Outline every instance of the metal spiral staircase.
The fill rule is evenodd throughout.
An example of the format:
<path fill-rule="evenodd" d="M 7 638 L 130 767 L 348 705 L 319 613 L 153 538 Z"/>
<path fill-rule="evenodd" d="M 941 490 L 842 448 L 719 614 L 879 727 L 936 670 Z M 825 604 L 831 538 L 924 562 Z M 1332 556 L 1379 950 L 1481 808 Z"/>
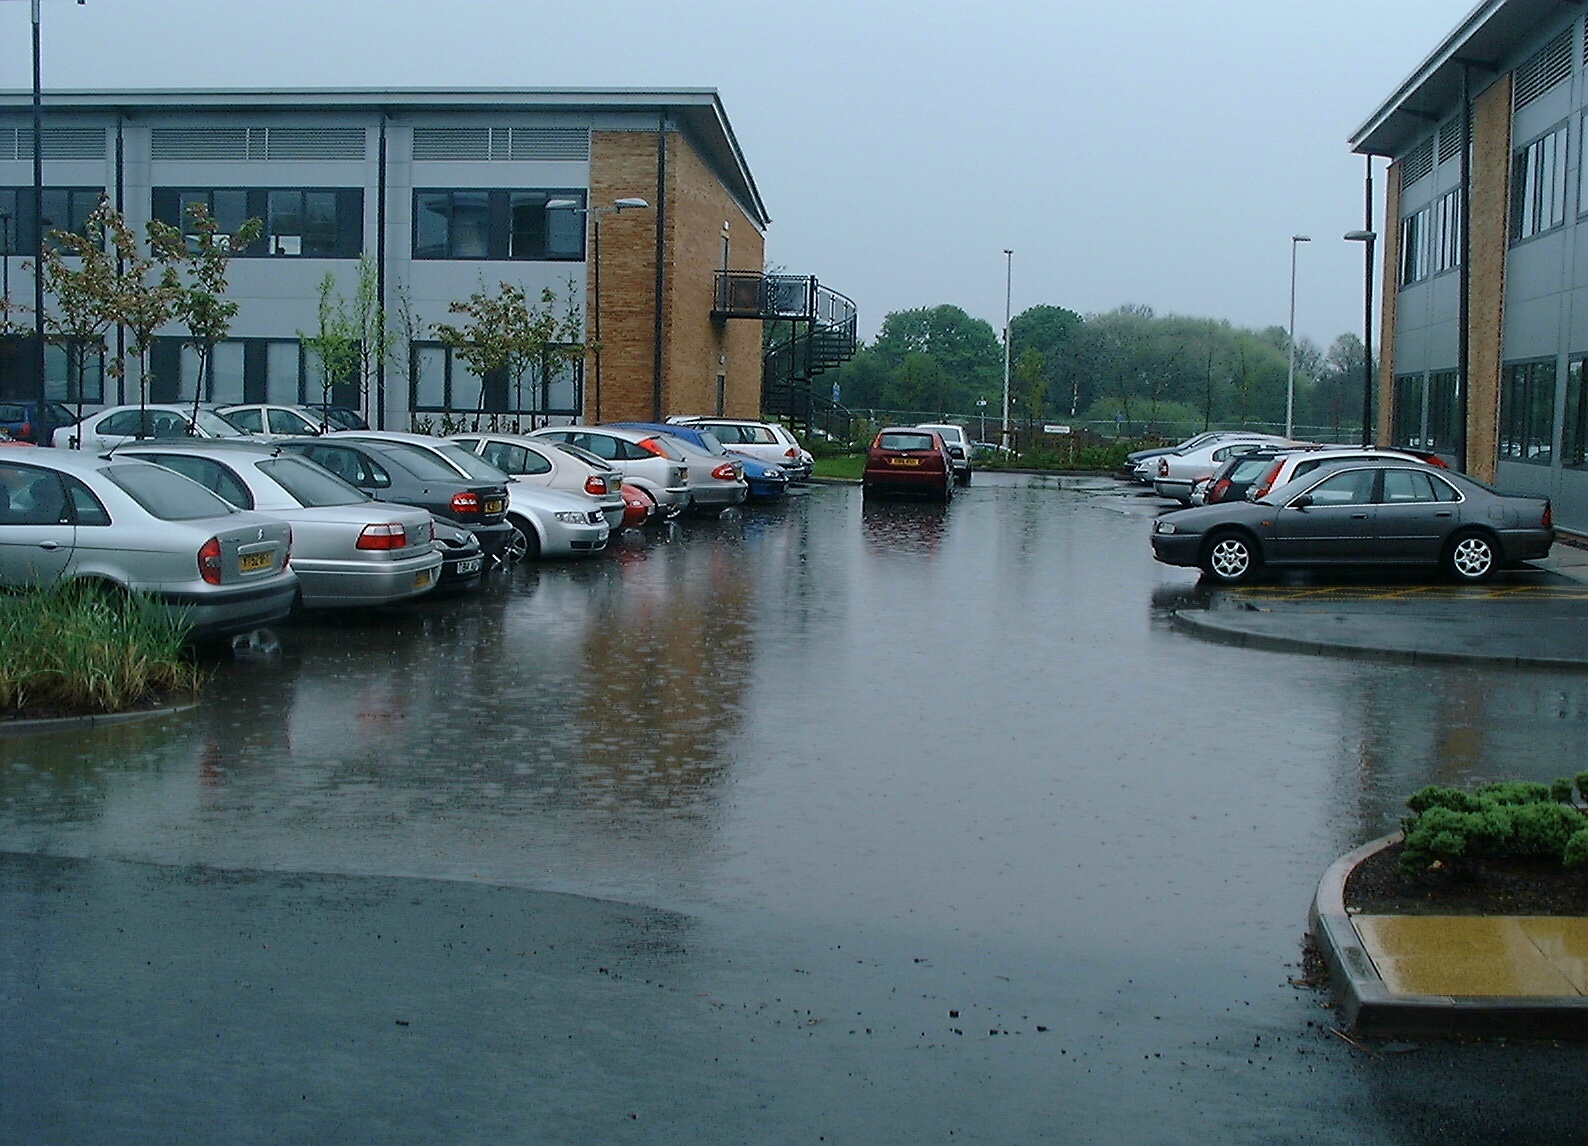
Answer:
<path fill-rule="evenodd" d="M 791 333 L 771 341 L 763 352 L 762 413 L 806 432 L 815 425 L 832 432 L 833 423 L 842 423 L 846 432 L 851 413 L 815 387 L 815 379 L 853 357 L 857 349 L 856 305 L 849 298 L 821 285 L 814 276 L 769 275 L 761 272 L 718 271 L 713 316 L 720 319 L 751 318 L 782 324 Z"/>

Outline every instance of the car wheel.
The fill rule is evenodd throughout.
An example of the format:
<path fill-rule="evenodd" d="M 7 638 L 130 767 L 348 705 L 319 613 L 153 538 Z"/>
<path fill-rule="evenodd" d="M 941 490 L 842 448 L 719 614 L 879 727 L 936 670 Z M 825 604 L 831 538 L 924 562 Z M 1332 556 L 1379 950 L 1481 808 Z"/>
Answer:
<path fill-rule="evenodd" d="M 1211 537 L 1204 553 L 1202 567 L 1209 577 L 1222 584 L 1240 584 L 1254 579 L 1261 566 L 1261 555 L 1254 542 L 1246 535 L 1235 532 L 1224 532 Z"/>
<path fill-rule="evenodd" d="M 539 552 L 538 536 L 528 523 L 511 519 L 510 524 L 512 528 L 500 558 L 502 564 L 510 566 L 535 558 Z"/>
<path fill-rule="evenodd" d="M 1483 532 L 1472 530 L 1460 533 L 1451 539 L 1446 551 L 1444 562 L 1447 573 L 1458 581 L 1466 583 L 1480 583 L 1492 577 L 1501 562 L 1493 539 Z"/>

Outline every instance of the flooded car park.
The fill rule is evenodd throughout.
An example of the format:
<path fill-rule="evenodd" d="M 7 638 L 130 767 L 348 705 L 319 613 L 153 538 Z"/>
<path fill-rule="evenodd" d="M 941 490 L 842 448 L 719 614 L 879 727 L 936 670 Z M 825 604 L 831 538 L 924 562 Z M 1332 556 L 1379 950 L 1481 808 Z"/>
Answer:
<path fill-rule="evenodd" d="M 1588 715 L 1588 676 L 1331 660 L 1203 644 L 1171 629 L 1166 613 L 1200 593 L 1195 572 L 1154 565 L 1148 545 L 1153 505 L 1113 482 L 981 475 L 950 504 L 866 502 L 849 486 L 620 539 L 602 560 L 516 568 L 471 596 L 281 629 L 281 655 L 222 662 L 200 708 L 160 723 L 0 741 L 1 1085 L 11 1140 L 117 1141 L 523 1141 L 530 1127 L 543 1141 L 992 1142 L 1466 1142 L 1570 1140 L 1585 1051 L 1551 1044 L 1429 1044 L 1371 1058 L 1332 1034 L 1327 996 L 1297 984 L 1306 906 L 1320 872 L 1341 851 L 1394 827 L 1404 795 L 1422 784 L 1572 772 Z"/>

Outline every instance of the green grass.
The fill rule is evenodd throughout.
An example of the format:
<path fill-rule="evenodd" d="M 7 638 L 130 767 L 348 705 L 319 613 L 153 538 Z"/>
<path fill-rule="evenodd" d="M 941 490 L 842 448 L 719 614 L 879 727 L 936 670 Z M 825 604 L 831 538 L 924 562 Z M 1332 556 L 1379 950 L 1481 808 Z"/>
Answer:
<path fill-rule="evenodd" d="M 857 480 L 861 477 L 865 462 L 865 454 L 850 456 L 820 457 L 813 460 L 813 476 L 819 477 L 849 479 Z"/>
<path fill-rule="evenodd" d="M 195 695 L 202 673 L 182 656 L 188 624 L 147 599 L 76 582 L 43 589 L 28 589 L 0 598 L 0 713 L 12 715 L 50 715 L 122 712 L 155 700 Z"/>

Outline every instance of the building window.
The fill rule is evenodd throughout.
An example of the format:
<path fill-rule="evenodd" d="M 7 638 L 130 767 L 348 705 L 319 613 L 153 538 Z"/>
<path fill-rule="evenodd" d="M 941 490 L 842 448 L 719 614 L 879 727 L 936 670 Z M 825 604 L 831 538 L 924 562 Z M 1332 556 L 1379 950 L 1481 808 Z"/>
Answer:
<path fill-rule="evenodd" d="M 575 261 L 584 259 L 584 190 L 439 189 L 414 191 L 413 253 L 416 259 Z M 577 208 L 547 206 L 554 200 L 573 201 Z"/>
<path fill-rule="evenodd" d="M 1453 370 L 1431 373 L 1427 379 L 1426 424 L 1423 448 L 1431 451 L 1452 452 L 1457 448 L 1460 422 L 1459 413 L 1459 373 Z"/>
<path fill-rule="evenodd" d="M 504 376 L 481 379 L 450 348 L 438 343 L 414 342 L 410 354 L 410 408 L 417 412 L 499 415 L 561 416 L 576 417 L 582 413 L 582 363 L 548 355 L 540 365 L 511 380 Z"/>
<path fill-rule="evenodd" d="M 1513 158 L 1511 232 L 1512 241 L 1525 239 L 1563 224 L 1565 219 L 1566 163 L 1566 128 L 1562 126 L 1516 151 Z"/>
<path fill-rule="evenodd" d="M 0 187 L 0 215 L 5 217 L 0 229 L 0 249 L 4 254 L 30 256 L 38 253 L 41 230 L 36 224 L 32 188 Z M 95 187 L 46 187 L 42 195 L 43 218 L 42 234 L 52 229 L 86 234 L 86 221 L 105 194 L 104 188 Z"/>
<path fill-rule="evenodd" d="M 1430 273 L 1437 274 L 1457 268 L 1460 264 L 1460 228 L 1461 224 L 1460 193 L 1459 188 L 1444 195 L 1432 207 L 1431 226 L 1428 236 Z"/>
<path fill-rule="evenodd" d="M 152 194 L 152 217 L 192 233 L 189 205 L 198 204 L 206 208 L 223 234 L 234 234 L 248 218 L 259 218 L 265 226 L 261 238 L 236 254 L 253 257 L 355 258 L 363 252 L 363 188 L 225 188 L 215 189 L 155 188 Z"/>
<path fill-rule="evenodd" d="M 99 404 L 104 402 L 105 354 L 103 349 L 92 349 L 80 356 L 76 351 L 77 342 L 69 346 L 47 342 L 45 349 L 45 391 L 47 399 L 57 402 Z M 0 396 L 8 400 L 30 400 L 36 397 L 36 369 L 32 334 L 0 335 Z"/>
<path fill-rule="evenodd" d="M 1567 372 L 1562 452 L 1562 465 L 1569 468 L 1588 468 L 1588 392 L 1588 360 L 1578 359 L 1570 363 Z"/>
<path fill-rule="evenodd" d="M 1506 367 L 1502 377 L 1500 401 L 1499 456 L 1506 460 L 1545 465 L 1550 464 L 1553 441 L 1556 362 L 1549 360 Z"/>
<path fill-rule="evenodd" d="M 191 402 L 196 398 L 221 404 L 265 403 L 318 406 L 326 400 L 317 358 L 297 340 L 231 339 L 214 345 L 207 378 L 201 378 L 198 350 L 179 337 L 155 338 L 150 350 L 149 400 L 162 403 Z M 350 377 L 333 382 L 330 404 L 360 408 L 358 379 Z"/>
<path fill-rule="evenodd" d="M 1391 416 L 1391 437 L 1394 445 L 1416 448 L 1420 447 L 1422 436 L 1424 380 L 1422 375 L 1402 375 L 1396 377 L 1394 383 L 1394 397 Z"/>
<path fill-rule="evenodd" d="M 1428 278 L 1427 244 L 1427 234 L 1429 226 L 1430 208 L 1425 208 L 1410 215 L 1402 217 L 1400 224 L 1400 270 L 1399 281 L 1401 286 L 1406 286 Z"/>

